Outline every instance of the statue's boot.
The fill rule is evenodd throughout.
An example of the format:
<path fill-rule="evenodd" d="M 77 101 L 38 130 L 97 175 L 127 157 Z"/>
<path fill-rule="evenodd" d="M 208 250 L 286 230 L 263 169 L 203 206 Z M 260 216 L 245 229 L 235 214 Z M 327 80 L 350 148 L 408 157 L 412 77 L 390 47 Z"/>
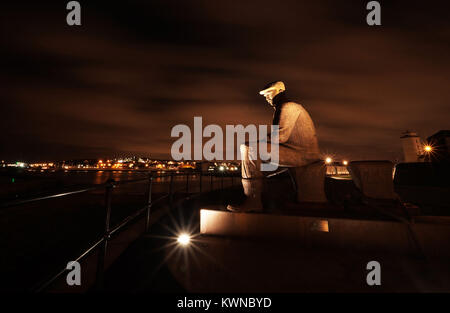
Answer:
<path fill-rule="evenodd" d="M 261 199 L 262 190 L 263 186 L 263 178 L 253 178 L 247 179 L 243 178 L 242 183 L 244 191 L 246 198 L 244 202 L 240 205 L 236 206 L 230 205 L 227 206 L 227 210 L 234 212 L 258 212 L 263 211 L 263 207 Z"/>

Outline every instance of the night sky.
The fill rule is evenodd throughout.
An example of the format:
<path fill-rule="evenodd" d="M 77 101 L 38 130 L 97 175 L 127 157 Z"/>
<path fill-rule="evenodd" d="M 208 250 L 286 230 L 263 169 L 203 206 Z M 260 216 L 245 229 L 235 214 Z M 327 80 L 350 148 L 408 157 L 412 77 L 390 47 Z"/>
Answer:
<path fill-rule="evenodd" d="M 56 1 L 52 3 L 16 1 L 18 5 L 2 4 L 0 15 L 1 30 L 0 71 L 1 91 L 0 95 L 1 107 L 0 158 L 7 160 L 34 160 L 80 158 L 93 158 L 102 156 L 137 155 L 168 158 L 173 140 L 170 136 L 171 128 L 177 124 L 193 124 L 193 116 L 202 116 L 205 124 L 270 124 L 273 111 L 257 93 L 267 82 L 282 79 L 286 84 L 290 98 L 302 104 L 310 112 L 317 129 L 322 152 L 349 159 L 397 159 L 402 157 L 400 134 L 407 129 L 418 131 L 423 139 L 441 129 L 449 129 L 450 18 L 444 1 L 381 1 L 383 25 L 370 27 L 366 23 L 366 1 L 233 1 L 171 1 L 167 0 L 137 1 L 82 1 L 82 25 L 70 27 L 66 23 L 66 1 Z"/>

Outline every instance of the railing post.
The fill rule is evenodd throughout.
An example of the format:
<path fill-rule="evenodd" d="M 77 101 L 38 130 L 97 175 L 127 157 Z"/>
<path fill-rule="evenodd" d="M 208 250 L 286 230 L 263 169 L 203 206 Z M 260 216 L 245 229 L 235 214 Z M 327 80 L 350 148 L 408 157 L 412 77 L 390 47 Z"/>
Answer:
<path fill-rule="evenodd" d="M 148 197 L 146 213 L 146 217 L 145 230 L 147 232 L 149 228 L 150 213 L 152 204 L 152 189 L 153 175 L 150 171 L 149 178 Z"/>
<path fill-rule="evenodd" d="M 211 172 L 210 174 L 210 189 L 212 192 L 213 188 L 213 176 Z"/>
<path fill-rule="evenodd" d="M 201 171 L 200 170 L 199 177 L 200 178 L 199 185 L 199 190 L 201 194 L 202 191 L 202 178 L 203 174 L 202 176 L 203 172 Z"/>
<path fill-rule="evenodd" d="M 222 171 L 221 178 L 221 191 L 223 191 L 224 187 L 224 174 Z"/>
<path fill-rule="evenodd" d="M 171 208 L 173 204 L 173 182 L 174 176 L 172 171 L 170 175 L 169 193 L 169 202 Z"/>
<path fill-rule="evenodd" d="M 189 194 L 189 173 L 186 173 L 186 193 Z"/>
<path fill-rule="evenodd" d="M 96 280 L 97 290 L 103 289 L 105 260 L 107 255 L 108 243 L 110 236 L 110 225 L 111 209 L 112 195 L 112 191 L 114 187 L 114 180 L 112 179 L 107 182 L 105 189 L 105 219 L 104 230 L 103 243 L 98 254 L 98 260 L 97 267 Z"/>

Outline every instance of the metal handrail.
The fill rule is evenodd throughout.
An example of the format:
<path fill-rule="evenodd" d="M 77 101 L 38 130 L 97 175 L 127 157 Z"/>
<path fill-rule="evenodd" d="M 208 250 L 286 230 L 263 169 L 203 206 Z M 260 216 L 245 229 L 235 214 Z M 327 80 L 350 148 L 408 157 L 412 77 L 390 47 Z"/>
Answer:
<path fill-rule="evenodd" d="M 110 236 L 112 236 L 119 232 L 123 228 L 130 223 L 144 212 L 146 208 L 146 206 L 135 213 L 127 217 L 119 224 L 113 228 L 110 232 Z M 105 239 L 103 236 L 74 260 L 78 262 L 89 254 L 102 244 Z M 52 277 L 51 279 L 47 281 L 36 290 L 36 292 L 40 292 L 44 290 L 52 283 L 61 276 L 69 270 L 65 268 Z M 153 201 L 152 205 L 168 197 L 168 194 L 166 194 Z"/>
<path fill-rule="evenodd" d="M 0 208 L 4 208 L 11 207 L 34 202 L 55 198 L 67 196 L 80 193 L 83 193 L 104 188 L 104 187 L 103 183 L 102 185 L 76 190 L 71 191 L 47 196 L 43 196 L 34 198 L 19 200 L 15 200 L 13 201 L 0 204 Z"/>
<path fill-rule="evenodd" d="M 50 279 L 46 280 L 43 284 L 40 284 L 36 289 L 35 287 L 33 291 L 37 293 L 41 292 L 44 290 L 60 277 L 68 271 L 65 267 L 64 269 L 60 271 L 55 275 L 53 275 Z M 85 251 L 78 257 L 74 261 L 78 262 L 86 256 L 88 255 L 103 243 L 104 239 L 105 238 L 102 238 L 97 241 Z"/>
<path fill-rule="evenodd" d="M 146 213 L 145 228 L 148 232 L 151 207 L 156 203 L 164 199 L 169 198 L 169 204 L 172 205 L 174 192 L 173 185 L 173 178 L 176 176 L 186 176 L 186 192 L 189 193 L 189 176 L 200 175 L 200 189 L 199 193 L 202 193 L 202 176 L 211 176 L 211 183 L 210 192 L 213 188 L 212 179 L 215 173 L 198 171 L 194 172 L 177 173 L 171 172 L 162 174 L 156 171 L 149 171 L 149 175 L 147 178 L 117 181 L 110 180 L 105 183 L 92 187 L 51 195 L 22 200 L 14 201 L 0 205 L 0 208 L 17 206 L 25 204 L 60 197 L 92 191 L 94 190 L 105 189 L 105 228 L 103 236 L 81 254 L 75 261 L 79 262 L 97 248 L 102 248 L 99 254 L 97 268 L 96 284 L 98 288 L 102 288 L 106 254 L 108 247 L 108 242 L 112 236 L 116 234 L 145 212 Z M 117 225 L 111 229 L 110 224 L 112 193 L 113 189 L 122 185 L 139 182 L 144 182 L 149 181 L 148 198 L 147 204 L 136 212 L 126 217 Z M 168 194 L 165 194 L 152 202 L 152 186 L 154 178 L 163 178 L 170 177 L 169 190 Z M 40 292 L 44 290 L 65 273 L 69 270 L 65 268 L 60 271 L 34 289 L 35 292 Z M 223 179 L 226 177 L 232 177 L 231 182 L 234 186 L 233 175 L 226 175 L 222 173 L 216 177 L 221 177 L 221 188 L 223 191 Z M 154 173 L 159 173 L 155 177 Z"/>
<path fill-rule="evenodd" d="M 147 208 L 147 206 L 145 206 L 139 210 L 133 214 L 132 214 L 127 217 L 120 223 L 111 230 L 110 233 L 111 236 L 118 232 L 125 226 L 143 213 Z M 168 197 L 170 195 L 168 194 L 167 194 L 160 197 L 156 200 L 151 203 L 151 206 L 154 206 L 154 204 Z"/>

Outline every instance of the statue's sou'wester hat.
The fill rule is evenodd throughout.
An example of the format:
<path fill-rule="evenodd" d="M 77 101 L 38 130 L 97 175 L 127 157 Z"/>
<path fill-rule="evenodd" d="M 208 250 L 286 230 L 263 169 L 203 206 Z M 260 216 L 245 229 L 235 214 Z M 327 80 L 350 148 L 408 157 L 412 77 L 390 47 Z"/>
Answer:
<path fill-rule="evenodd" d="M 282 92 L 286 90 L 285 84 L 281 81 L 276 81 L 268 84 L 264 87 L 265 88 L 258 93 L 261 95 L 265 95 L 265 94 L 274 90 L 277 90 L 279 94 L 281 92 Z"/>

